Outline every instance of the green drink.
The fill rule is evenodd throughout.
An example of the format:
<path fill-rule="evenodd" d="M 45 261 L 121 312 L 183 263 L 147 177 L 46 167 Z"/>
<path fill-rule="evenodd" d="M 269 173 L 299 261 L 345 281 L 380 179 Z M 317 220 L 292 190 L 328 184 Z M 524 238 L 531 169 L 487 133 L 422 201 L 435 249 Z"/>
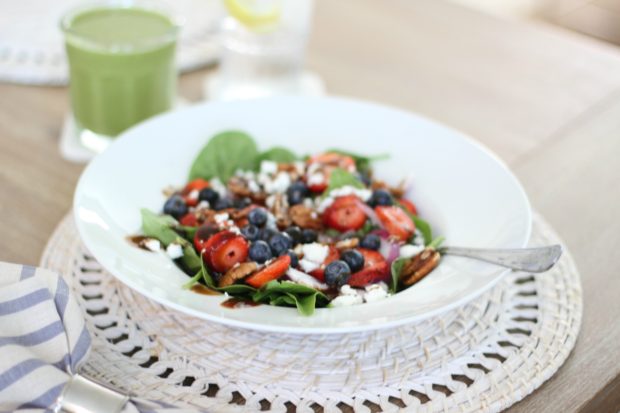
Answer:
<path fill-rule="evenodd" d="M 144 7 L 138 2 L 130 7 L 106 3 L 84 7 L 64 17 L 62 23 L 70 69 L 70 91 L 73 113 L 83 141 L 85 136 L 113 137 L 134 124 L 171 108 L 176 94 L 176 72 L 174 64 L 175 45 L 178 28 L 169 17 L 158 10 Z"/>

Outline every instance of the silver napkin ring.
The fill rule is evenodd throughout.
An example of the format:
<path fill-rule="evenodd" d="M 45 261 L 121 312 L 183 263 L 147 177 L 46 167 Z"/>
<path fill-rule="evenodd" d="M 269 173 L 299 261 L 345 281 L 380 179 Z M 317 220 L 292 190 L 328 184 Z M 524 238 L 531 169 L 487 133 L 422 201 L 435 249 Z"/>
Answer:
<path fill-rule="evenodd" d="M 129 395 L 121 393 L 95 381 L 77 374 L 72 376 L 54 405 L 53 409 L 54 413 L 120 413 L 129 399 Z"/>

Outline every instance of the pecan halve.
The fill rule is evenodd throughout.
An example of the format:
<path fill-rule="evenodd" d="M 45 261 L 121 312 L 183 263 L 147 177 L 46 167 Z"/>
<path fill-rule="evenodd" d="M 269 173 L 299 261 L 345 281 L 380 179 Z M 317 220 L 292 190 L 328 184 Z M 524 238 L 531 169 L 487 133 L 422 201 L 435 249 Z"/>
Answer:
<path fill-rule="evenodd" d="M 320 230 L 322 227 L 322 223 L 320 218 L 318 214 L 313 210 L 301 204 L 293 206 L 289 208 L 289 216 L 295 225 L 305 229 L 309 229 Z"/>
<path fill-rule="evenodd" d="M 249 188 L 246 181 L 238 177 L 231 177 L 228 183 L 228 188 L 231 193 L 240 197 L 249 197 L 252 193 Z"/>
<path fill-rule="evenodd" d="M 238 280 L 242 279 L 247 276 L 254 272 L 258 267 L 257 262 L 246 262 L 232 268 L 225 273 L 220 279 L 218 285 L 220 287 L 225 287 L 234 284 Z"/>
<path fill-rule="evenodd" d="M 410 286 L 419 281 L 431 272 L 438 264 L 440 260 L 440 253 L 432 248 L 426 248 L 420 253 L 410 259 L 403 267 L 400 276 L 401 283 L 406 286 Z"/>
<path fill-rule="evenodd" d="M 359 243 L 359 239 L 356 237 L 352 237 L 354 238 L 350 238 L 339 241 L 335 244 L 336 249 L 341 250 L 351 249 L 357 247 Z"/>

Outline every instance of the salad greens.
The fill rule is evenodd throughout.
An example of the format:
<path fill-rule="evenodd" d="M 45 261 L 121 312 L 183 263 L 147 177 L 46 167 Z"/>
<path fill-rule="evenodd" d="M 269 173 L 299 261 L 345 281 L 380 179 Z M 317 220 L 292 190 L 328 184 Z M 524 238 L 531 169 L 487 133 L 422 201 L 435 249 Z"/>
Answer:
<path fill-rule="evenodd" d="M 244 132 L 238 131 L 226 131 L 215 135 L 201 151 L 194 161 L 191 167 L 189 177 L 190 180 L 197 178 L 209 179 L 217 177 L 223 182 L 227 182 L 237 169 L 248 170 L 254 170 L 257 165 L 256 161 L 259 155 L 256 144 L 252 138 Z"/>
<path fill-rule="evenodd" d="M 206 248 L 199 253 L 194 245 L 197 228 L 192 223 L 204 223 L 195 214 L 192 220 L 184 220 L 185 216 L 195 213 L 191 207 L 198 203 L 194 197 L 192 204 L 185 198 L 186 194 L 180 191 L 173 195 L 181 198 L 182 213 L 171 209 L 166 210 L 170 215 L 160 215 L 145 209 L 141 210 L 143 235 L 159 240 L 165 248 L 173 243 L 181 245 L 183 255 L 175 260 L 188 275 L 193 275 L 183 287 L 187 289 L 199 284 L 216 291 L 258 303 L 294 307 L 303 315 L 312 315 L 315 308 L 328 306 L 330 299 L 324 292 L 292 281 L 278 279 L 286 272 L 279 273 L 270 281 L 259 284 L 234 284 L 223 287 L 218 286 L 219 276 L 232 268 L 210 274 L 208 269 L 218 268 L 211 262 L 207 265 L 201 254 L 205 254 Z M 253 138 L 243 131 L 231 130 L 214 135 L 198 154 L 191 166 L 189 174 L 190 181 L 199 178 L 207 181 L 218 177 L 225 186 L 237 170 L 258 171 L 263 160 L 279 163 L 291 163 L 302 159 L 289 149 L 279 146 L 260 152 Z M 328 177 L 327 187 L 321 195 L 315 194 L 310 196 L 326 198 L 333 190 L 347 186 L 364 190 L 369 187 L 361 180 L 360 173 L 371 177 L 370 162 L 388 158 L 388 155 L 367 156 L 340 149 L 328 149 L 329 152 L 351 157 L 355 162 L 357 173 L 353 173 L 341 168 L 332 168 L 323 176 Z M 324 224 L 323 233 L 337 240 L 352 236 L 360 239 L 378 227 L 363 215 L 366 220 L 350 227 Z M 443 241 L 443 237 L 433 238 L 432 229 L 428 222 L 410 212 L 397 198 L 391 208 L 402 208 L 420 231 L 427 247 L 438 248 Z M 380 279 L 387 282 L 390 293 L 397 293 L 399 286 L 399 276 L 408 259 L 399 257 L 390 264 L 390 275 L 382 271 L 382 276 L 392 275 L 389 280 Z M 305 181 L 297 176 L 293 179 L 303 186 Z M 244 237 L 241 241 L 248 249 L 248 239 Z M 364 287 L 362 285 L 351 282 L 351 286 Z M 335 290 L 327 290 L 331 298 Z M 365 253 L 379 253 L 367 249 Z M 258 272 L 252 272 L 246 281 Z M 268 270 L 268 265 L 258 271 Z M 339 218 L 346 220 L 348 216 L 344 215 Z M 361 269 L 356 272 L 352 276 L 361 273 Z M 228 198 L 229 202 L 239 200 Z M 369 203 L 368 208 L 376 206 Z M 223 231 L 221 226 L 218 231 Z"/>

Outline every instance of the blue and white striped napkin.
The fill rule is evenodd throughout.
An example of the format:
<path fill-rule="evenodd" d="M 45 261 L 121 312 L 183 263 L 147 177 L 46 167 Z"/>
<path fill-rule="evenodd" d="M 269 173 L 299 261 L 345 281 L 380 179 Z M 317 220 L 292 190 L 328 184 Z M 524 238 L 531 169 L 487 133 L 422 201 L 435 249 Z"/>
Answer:
<path fill-rule="evenodd" d="M 49 270 L 0 262 L 0 412 L 11 411 L 50 411 L 56 403 L 66 386 L 72 379 L 88 356 L 91 340 L 80 309 L 67 284 L 60 276 Z M 132 399 L 124 408 L 123 412 L 166 412 L 181 411 L 165 404 L 149 402 L 141 399 Z"/>

